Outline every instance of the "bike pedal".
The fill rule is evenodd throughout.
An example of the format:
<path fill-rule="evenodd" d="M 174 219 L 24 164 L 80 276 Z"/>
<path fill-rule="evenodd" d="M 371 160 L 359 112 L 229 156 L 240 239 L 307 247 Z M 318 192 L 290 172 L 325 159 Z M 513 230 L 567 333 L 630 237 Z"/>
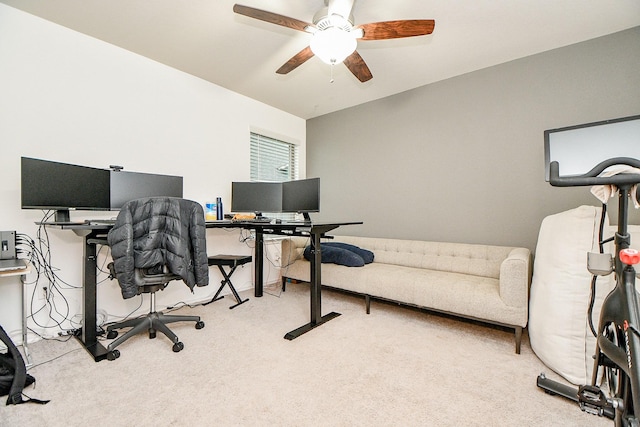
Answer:
<path fill-rule="evenodd" d="M 598 387 L 590 385 L 584 385 L 579 387 L 578 392 L 578 399 L 581 410 L 587 413 L 600 416 L 607 415 L 609 411 L 604 411 L 612 406 L 610 404 L 607 400 L 602 390 Z"/>

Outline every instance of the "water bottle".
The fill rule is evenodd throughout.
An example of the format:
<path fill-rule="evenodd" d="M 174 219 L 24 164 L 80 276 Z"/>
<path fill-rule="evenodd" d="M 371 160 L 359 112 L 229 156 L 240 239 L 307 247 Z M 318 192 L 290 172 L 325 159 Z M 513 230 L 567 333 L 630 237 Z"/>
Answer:
<path fill-rule="evenodd" d="M 216 214 L 217 220 L 223 220 L 224 218 L 223 210 L 223 206 L 221 197 L 217 197 L 216 202 Z"/>

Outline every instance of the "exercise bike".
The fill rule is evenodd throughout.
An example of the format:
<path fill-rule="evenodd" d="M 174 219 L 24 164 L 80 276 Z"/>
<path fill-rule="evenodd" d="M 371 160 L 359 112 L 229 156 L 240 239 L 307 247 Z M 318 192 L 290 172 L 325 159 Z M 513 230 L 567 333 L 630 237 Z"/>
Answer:
<path fill-rule="evenodd" d="M 600 176 L 608 167 L 620 165 L 640 168 L 640 160 L 630 158 L 620 157 L 606 160 L 600 163 L 588 172 L 580 176 L 559 177 L 559 162 L 551 162 L 549 180 L 551 185 L 561 187 L 576 186 L 615 185 L 618 190 L 618 226 L 615 235 L 615 255 L 612 259 L 610 254 L 601 254 L 608 256 L 608 267 L 603 268 L 602 256 L 597 259 L 598 267 L 589 268 L 594 274 L 605 275 L 615 272 L 616 282 L 614 289 L 606 296 L 601 308 L 594 359 L 594 368 L 590 384 L 574 388 L 547 378 L 541 373 L 537 379 L 537 385 L 551 395 L 559 395 L 577 402 L 582 410 L 595 415 L 608 417 L 614 421 L 615 426 L 640 426 L 639 415 L 634 414 L 637 409 L 640 413 L 640 315 L 639 296 L 635 286 L 636 273 L 633 265 L 640 263 L 640 252 L 630 249 L 630 236 L 627 230 L 628 220 L 629 197 L 634 197 L 640 201 L 640 188 L 633 193 L 632 188 L 640 182 L 640 174 L 622 173 L 606 177 Z M 606 394 L 598 383 L 601 373 L 609 386 Z"/>

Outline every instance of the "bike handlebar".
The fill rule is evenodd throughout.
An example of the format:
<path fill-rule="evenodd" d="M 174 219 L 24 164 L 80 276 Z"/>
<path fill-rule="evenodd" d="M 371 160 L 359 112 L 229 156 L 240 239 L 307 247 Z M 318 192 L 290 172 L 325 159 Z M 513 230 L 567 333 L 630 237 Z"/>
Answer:
<path fill-rule="evenodd" d="M 551 161 L 549 170 L 550 174 L 549 181 L 552 186 L 562 187 L 577 186 L 608 185 L 632 185 L 640 183 L 640 174 L 626 173 L 622 173 L 606 177 L 602 177 L 598 176 L 607 168 L 615 165 L 625 165 L 640 169 L 640 160 L 626 157 L 616 157 L 601 162 L 588 172 L 582 175 L 562 177 L 559 176 L 559 165 L 557 161 Z"/>

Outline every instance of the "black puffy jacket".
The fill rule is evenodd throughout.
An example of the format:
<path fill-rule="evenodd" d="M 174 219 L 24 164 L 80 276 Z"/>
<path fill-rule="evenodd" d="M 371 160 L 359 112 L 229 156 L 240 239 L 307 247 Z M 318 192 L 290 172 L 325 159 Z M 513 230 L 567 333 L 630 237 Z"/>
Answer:
<path fill-rule="evenodd" d="M 196 202 L 179 198 L 163 197 L 148 198 L 133 200 L 123 206 L 107 238 L 114 263 L 114 269 L 121 288 L 123 299 L 131 298 L 139 293 L 138 286 L 134 280 L 134 268 L 150 268 L 166 265 L 170 272 L 181 277 L 187 286 L 193 291 L 194 286 L 204 286 L 209 284 L 204 212 L 202 206 Z"/>

